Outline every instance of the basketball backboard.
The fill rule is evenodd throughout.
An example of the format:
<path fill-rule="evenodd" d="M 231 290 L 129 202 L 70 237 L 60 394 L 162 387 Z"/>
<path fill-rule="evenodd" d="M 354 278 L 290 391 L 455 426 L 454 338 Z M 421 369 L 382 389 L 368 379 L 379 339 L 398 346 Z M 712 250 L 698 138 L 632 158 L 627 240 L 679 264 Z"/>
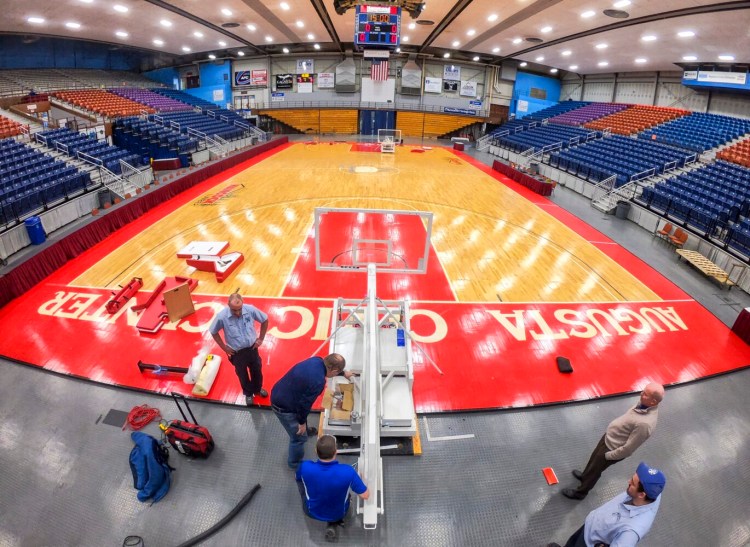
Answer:
<path fill-rule="evenodd" d="M 366 271 L 368 264 L 375 264 L 378 271 L 397 273 L 425 273 L 428 262 L 433 213 L 418 211 L 334 208 L 315 208 L 315 240 L 316 270 L 329 270 Z"/>

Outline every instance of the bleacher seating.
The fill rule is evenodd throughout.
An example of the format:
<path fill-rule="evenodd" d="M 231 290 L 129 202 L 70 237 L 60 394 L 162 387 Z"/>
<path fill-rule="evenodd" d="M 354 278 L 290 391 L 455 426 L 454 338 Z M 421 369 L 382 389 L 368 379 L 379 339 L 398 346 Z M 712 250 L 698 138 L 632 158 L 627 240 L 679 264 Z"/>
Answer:
<path fill-rule="evenodd" d="M 677 148 L 657 143 L 614 135 L 609 138 L 595 140 L 550 155 L 549 162 L 551 166 L 567 171 L 579 177 L 594 182 L 598 182 L 612 175 L 617 175 L 616 186 L 624 185 L 637 175 L 658 174 L 675 167 L 682 167 L 688 162 L 695 159 L 695 154 L 690 154 Z"/>
<path fill-rule="evenodd" d="M 658 142 L 677 146 L 700 153 L 727 143 L 750 132 L 750 120 L 719 115 L 700 113 L 692 113 L 692 114 L 653 128 L 640 134 L 638 138 L 653 140 Z"/>
<path fill-rule="evenodd" d="M 179 126 L 179 131 L 184 134 L 188 134 L 188 129 L 192 129 L 212 137 L 218 136 L 227 140 L 232 140 L 243 136 L 244 130 L 238 127 L 209 116 L 195 112 L 180 112 L 178 113 L 170 113 L 159 116 L 165 121 L 164 122 L 172 127 Z M 149 121 L 155 121 L 154 116 L 149 116 Z"/>
<path fill-rule="evenodd" d="M 0 139 L 3 139 L 14 136 L 19 135 L 23 132 L 23 124 L 0 115 Z"/>
<path fill-rule="evenodd" d="M 32 90 L 39 94 L 60 90 L 87 89 L 119 86 L 152 88 L 162 85 L 139 74 L 123 71 L 95 69 L 33 69 L 6 69 L 0 70 L 0 96 L 20 96 L 28 94 Z"/>
<path fill-rule="evenodd" d="M 509 149 L 514 152 L 523 152 L 532 147 L 535 152 L 558 143 L 563 149 L 576 144 L 601 137 L 601 132 L 590 131 L 585 129 L 548 123 L 504 136 L 498 136 L 493 139 L 493 144 Z"/>
<path fill-rule="evenodd" d="M 166 88 L 162 88 L 160 89 L 151 89 L 156 93 L 201 109 L 202 113 L 208 110 L 213 110 L 220 109 L 219 106 L 213 103 L 197 97 L 185 92 Z"/>
<path fill-rule="evenodd" d="M 527 121 L 535 120 L 540 121 L 545 119 L 549 119 L 567 112 L 575 110 L 591 104 L 590 102 L 584 101 L 565 101 L 527 115 L 517 114 L 517 117 Z"/>
<path fill-rule="evenodd" d="M 117 95 L 148 106 L 154 109 L 158 112 L 175 112 L 192 110 L 191 106 L 185 103 L 154 92 L 147 89 L 131 88 L 112 88 L 107 91 Z"/>
<path fill-rule="evenodd" d="M 656 125 L 664 123 L 676 118 L 689 114 L 689 111 L 674 108 L 649 106 L 645 105 L 634 105 L 629 108 L 593 121 L 584 124 L 584 127 L 599 130 L 610 129 L 612 133 L 623 135 L 629 135 L 643 131 Z"/>
<path fill-rule="evenodd" d="M 82 90 L 80 91 L 58 91 L 52 94 L 55 97 L 90 111 L 92 111 L 108 117 L 116 117 L 138 115 L 143 111 L 152 113 L 156 111 L 152 108 L 133 101 L 102 90 Z"/>
<path fill-rule="evenodd" d="M 78 170 L 74 167 L 39 152 L 28 146 L 13 139 L 0 140 L 0 225 L 7 226 L 17 222 L 24 216 L 62 199 L 84 190 L 90 182 L 89 174 Z"/>
<path fill-rule="evenodd" d="M 51 130 L 37 133 L 37 138 L 43 140 L 47 145 L 61 150 L 71 157 L 79 157 L 84 154 L 90 158 L 93 158 L 96 163 L 117 174 L 121 173 L 120 159 L 133 166 L 141 166 L 141 156 L 120 148 L 92 138 L 85 134 L 65 128 Z M 92 160 L 85 158 L 90 162 Z"/>
<path fill-rule="evenodd" d="M 113 141 L 117 146 L 127 149 L 142 158 L 164 159 L 171 158 L 179 158 L 183 167 L 187 167 L 189 163 L 189 154 L 197 150 L 199 145 L 198 140 L 182 133 L 175 129 L 150 121 L 135 117 L 118 119 L 113 126 Z"/>
<path fill-rule="evenodd" d="M 722 159 L 746 167 L 750 167 L 750 138 L 748 138 L 720 151 L 716 156 L 717 159 Z"/>
<path fill-rule="evenodd" d="M 740 240 L 744 230 L 750 230 L 750 222 L 743 220 L 750 212 L 750 170 L 724 161 L 718 161 L 704 167 L 679 174 L 653 187 L 646 187 L 637 201 L 671 218 L 682 222 L 708 235 L 720 235 L 723 230 L 729 229 L 737 233 Z M 744 242 L 735 242 L 734 246 L 743 253 L 750 255 L 750 247 L 744 248 Z M 732 247 L 731 237 L 729 242 Z"/>
<path fill-rule="evenodd" d="M 549 119 L 550 123 L 578 126 L 602 117 L 607 116 L 628 108 L 628 105 L 612 103 L 591 103 L 587 105 L 564 113 L 553 117 Z"/>

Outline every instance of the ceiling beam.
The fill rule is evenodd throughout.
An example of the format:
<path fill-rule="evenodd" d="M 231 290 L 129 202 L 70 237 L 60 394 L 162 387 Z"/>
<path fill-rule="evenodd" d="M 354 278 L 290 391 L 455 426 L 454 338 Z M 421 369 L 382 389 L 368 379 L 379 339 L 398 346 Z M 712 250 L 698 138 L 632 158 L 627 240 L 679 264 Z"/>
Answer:
<path fill-rule="evenodd" d="M 424 53 L 425 51 L 432 43 L 447 27 L 451 23 L 458 17 L 462 11 L 472 3 L 472 0 L 459 0 L 440 22 L 436 26 L 422 44 L 418 50 L 418 53 Z"/>
<path fill-rule="evenodd" d="M 321 0 L 310 0 L 313 7 L 316 11 L 322 23 L 339 52 L 344 52 L 344 48 L 336 31 L 333 22 L 327 9 Z"/>

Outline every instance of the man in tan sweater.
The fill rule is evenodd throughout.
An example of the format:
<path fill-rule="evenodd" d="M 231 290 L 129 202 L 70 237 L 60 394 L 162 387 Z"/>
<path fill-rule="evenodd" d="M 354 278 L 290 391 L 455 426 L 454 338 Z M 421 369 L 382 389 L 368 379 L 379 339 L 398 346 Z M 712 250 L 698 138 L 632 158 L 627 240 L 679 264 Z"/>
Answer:
<path fill-rule="evenodd" d="M 648 383 L 641 393 L 639 403 L 622 415 L 611 422 L 593 452 L 583 472 L 577 469 L 572 471 L 573 476 L 582 482 L 577 489 L 567 488 L 562 490 L 563 495 L 571 499 L 580 500 L 585 498 L 588 493 L 595 485 L 601 476 L 602 472 L 610 466 L 630 456 L 652 433 L 656 426 L 658 414 L 658 406 L 664 396 L 664 387 L 657 383 Z"/>

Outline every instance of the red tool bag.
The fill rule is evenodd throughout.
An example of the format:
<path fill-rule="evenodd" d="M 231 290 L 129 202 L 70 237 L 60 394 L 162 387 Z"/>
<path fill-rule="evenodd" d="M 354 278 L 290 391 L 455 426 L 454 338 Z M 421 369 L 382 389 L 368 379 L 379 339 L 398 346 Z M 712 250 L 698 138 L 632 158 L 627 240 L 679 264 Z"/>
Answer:
<path fill-rule="evenodd" d="M 210 455 L 214 448 L 214 442 L 210 433 L 207 428 L 199 425 L 188 405 L 188 401 L 183 395 L 173 392 L 171 394 L 184 420 L 174 420 L 170 421 L 164 433 L 168 441 L 178 452 L 189 457 L 202 458 L 206 458 Z M 189 422 L 179 402 L 180 397 L 182 399 L 193 422 Z"/>

